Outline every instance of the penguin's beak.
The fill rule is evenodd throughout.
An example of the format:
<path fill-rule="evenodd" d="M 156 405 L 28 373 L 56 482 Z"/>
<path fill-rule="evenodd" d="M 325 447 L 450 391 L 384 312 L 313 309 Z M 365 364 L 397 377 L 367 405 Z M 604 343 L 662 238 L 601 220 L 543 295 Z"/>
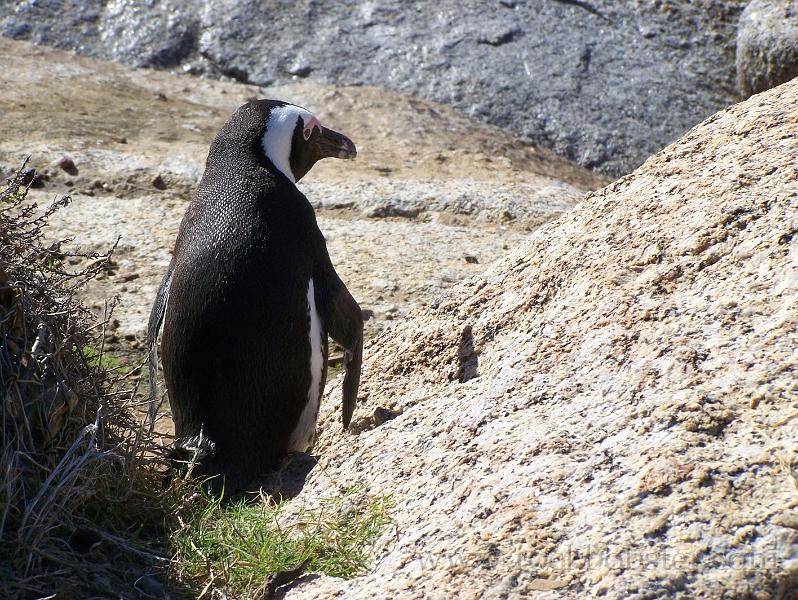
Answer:
<path fill-rule="evenodd" d="M 357 155 L 357 151 L 353 142 L 347 137 L 342 134 L 330 129 L 323 127 L 320 134 L 317 138 L 316 145 L 319 159 L 324 158 L 331 157 L 343 159 L 354 159 Z"/>

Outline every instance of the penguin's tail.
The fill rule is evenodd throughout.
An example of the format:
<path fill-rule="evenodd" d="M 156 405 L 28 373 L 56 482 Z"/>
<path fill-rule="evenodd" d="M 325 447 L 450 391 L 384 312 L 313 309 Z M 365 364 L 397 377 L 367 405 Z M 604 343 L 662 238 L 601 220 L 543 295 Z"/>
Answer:
<path fill-rule="evenodd" d="M 148 411 L 148 422 L 149 432 L 153 430 L 157 414 L 163 400 L 158 397 L 157 383 L 158 369 L 158 360 L 157 339 L 164 317 L 168 301 L 169 291 L 172 278 L 173 265 L 170 263 L 169 267 L 160 284 L 148 323 L 148 347 L 149 351 L 148 362 L 149 388 Z"/>

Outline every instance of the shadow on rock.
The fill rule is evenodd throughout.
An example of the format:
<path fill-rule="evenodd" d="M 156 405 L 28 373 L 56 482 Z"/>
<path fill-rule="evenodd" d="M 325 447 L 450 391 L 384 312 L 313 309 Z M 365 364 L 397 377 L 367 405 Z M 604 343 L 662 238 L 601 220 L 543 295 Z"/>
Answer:
<path fill-rule="evenodd" d="M 279 469 L 254 482 L 252 488 L 260 488 L 263 493 L 282 500 L 286 500 L 296 497 L 302 490 L 309 474 L 317 464 L 316 458 L 310 454 L 299 452 L 288 455 Z"/>

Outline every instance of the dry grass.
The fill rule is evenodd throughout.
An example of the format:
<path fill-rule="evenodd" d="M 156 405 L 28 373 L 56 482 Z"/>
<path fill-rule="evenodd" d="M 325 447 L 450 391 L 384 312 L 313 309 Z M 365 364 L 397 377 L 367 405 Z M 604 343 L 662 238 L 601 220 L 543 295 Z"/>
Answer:
<path fill-rule="evenodd" d="M 161 543 L 164 520 L 159 508 L 161 449 L 133 418 L 130 408 L 139 381 L 107 369 L 102 358 L 105 321 L 98 322 L 76 301 L 75 293 L 101 269 L 108 258 L 69 250 L 68 240 L 47 243 L 43 233 L 49 216 L 69 203 L 69 197 L 59 200 L 43 212 L 26 201 L 26 176 L 21 169 L 0 192 L 0 393 L 3 435 L 0 462 L 0 573 L 0 598 L 47 596 L 58 591 L 58 598 L 104 596 L 111 590 L 124 597 L 137 588 L 137 580 L 158 568 L 169 557 Z M 80 258 L 91 266 L 77 271 L 66 268 L 70 257 Z"/>

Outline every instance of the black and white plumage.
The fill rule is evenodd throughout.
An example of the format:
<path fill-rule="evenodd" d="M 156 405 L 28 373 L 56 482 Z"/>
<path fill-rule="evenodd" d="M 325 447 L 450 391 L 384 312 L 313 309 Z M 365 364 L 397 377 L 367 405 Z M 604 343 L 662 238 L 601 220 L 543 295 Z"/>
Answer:
<path fill-rule="evenodd" d="M 321 157 L 355 158 L 356 148 L 348 138 L 321 125 L 311 112 L 279 101 L 258 100 L 240 107 L 222 128 L 210 147 L 203 178 L 180 226 L 172 260 L 160 286 L 149 322 L 151 410 L 155 410 L 156 338 L 163 323 L 161 358 L 179 448 L 200 447 L 204 473 L 225 475 L 227 489 L 236 489 L 275 467 L 289 451 L 306 451 L 312 442 L 326 375 L 328 334 L 344 348 L 343 426 L 348 427 L 356 401 L 362 357 L 363 325 L 360 308 L 334 270 L 311 205 L 295 184 Z"/>

